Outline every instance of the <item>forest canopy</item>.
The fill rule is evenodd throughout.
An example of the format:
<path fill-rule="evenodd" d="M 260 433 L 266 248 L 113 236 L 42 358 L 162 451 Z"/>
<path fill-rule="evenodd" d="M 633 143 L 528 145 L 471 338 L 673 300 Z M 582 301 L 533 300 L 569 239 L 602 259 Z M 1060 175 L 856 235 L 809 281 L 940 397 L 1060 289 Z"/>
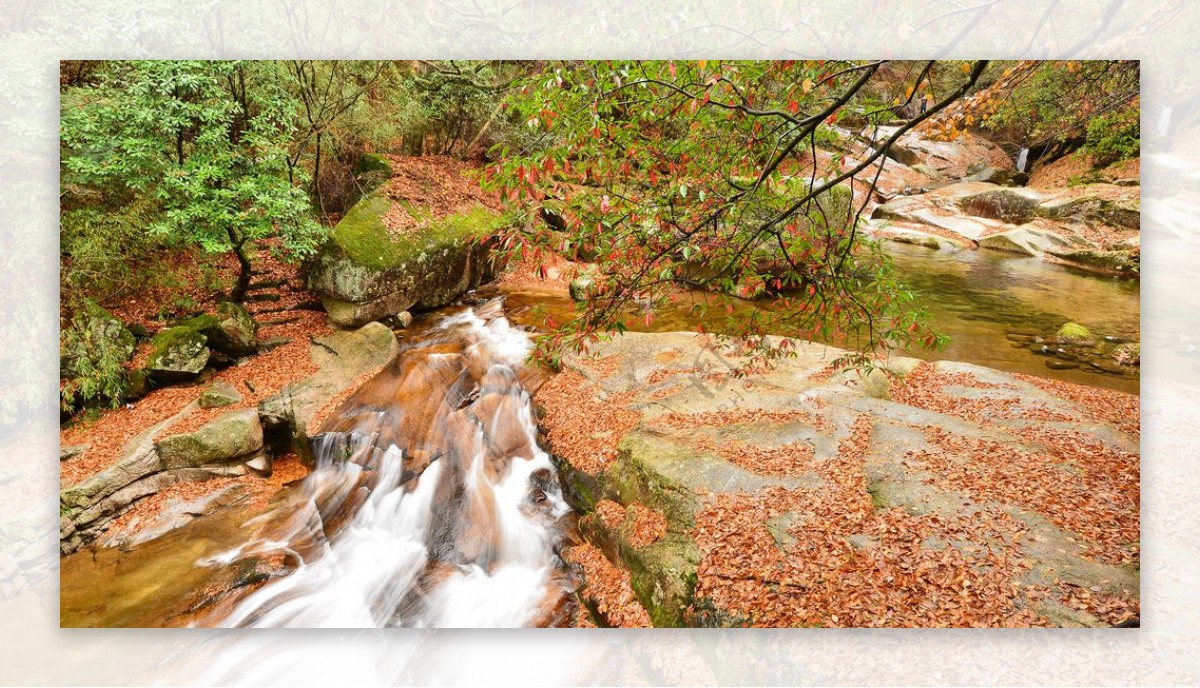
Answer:
<path fill-rule="evenodd" d="M 841 342 L 860 364 L 881 350 L 936 346 L 940 339 L 878 245 L 862 236 L 863 213 L 898 139 L 913 130 L 944 139 L 984 130 L 1012 156 L 1024 148 L 1048 160 L 1084 149 L 1103 165 L 1138 156 L 1138 62 L 858 61 L 64 61 L 61 66 L 61 314 L 64 352 L 86 343 L 89 304 L 104 304 L 153 289 L 176 296 L 160 299 L 158 317 L 164 325 L 199 313 L 197 291 L 243 302 L 262 251 L 302 266 L 318 251 L 341 216 L 370 189 L 361 172 L 366 154 L 445 156 L 470 162 L 483 188 L 496 194 L 518 220 L 499 237 L 500 250 L 512 258 L 561 257 L 596 265 L 575 319 L 548 323 L 539 350 L 550 359 L 624 329 L 631 312 L 651 322 L 657 308 L 687 290 L 711 295 L 692 304 L 714 322 L 736 304 L 757 304 L 721 330 L 739 336 L 765 358 L 787 353 L 764 338 L 768 331 Z M 95 346 L 80 361 L 83 382 L 63 389 L 65 402 L 121 401 L 123 367 Z"/>

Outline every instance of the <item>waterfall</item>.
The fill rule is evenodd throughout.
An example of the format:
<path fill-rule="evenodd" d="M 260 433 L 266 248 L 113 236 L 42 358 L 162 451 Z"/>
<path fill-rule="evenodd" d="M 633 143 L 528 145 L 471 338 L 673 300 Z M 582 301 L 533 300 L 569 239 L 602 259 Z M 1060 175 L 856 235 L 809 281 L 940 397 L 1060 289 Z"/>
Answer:
<path fill-rule="evenodd" d="M 1019 152 L 1017 157 L 1016 166 L 1018 172 L 1025 172 L 1026 165 L 1027 165 L 1029 149 L 1027 147 L 1023 147 Z"/>
<path fill-rule="evenodd" d="M 1166 106 L 1161 110 L 1157 126 L 1157 133 L 1162 136 L 1165 136 L 1169 134 L 1173 108 L 1170 106 Z"/>
<path fill-rule="evenodd" d="M 304 481 L 301 500 L 287 518 L 271 523 L 255 541 L 204 563 L 225 565 L 245 556 L 287 556 L 296 568 L 245 597 L 215 625 L 274 627 L 507 627 L 557 624 L 568 618 L 573 580 L 557 553 L 562 537 L 560 524 L 568 513 L 550 456 L 538 447 L 530 400 L 517 375 L 532 345 L 528 336 L 502 317 L 498 300 L 446 318 L 405 347 L 397 361 L 347 399 L 314 439 L 315 469 Z"/>

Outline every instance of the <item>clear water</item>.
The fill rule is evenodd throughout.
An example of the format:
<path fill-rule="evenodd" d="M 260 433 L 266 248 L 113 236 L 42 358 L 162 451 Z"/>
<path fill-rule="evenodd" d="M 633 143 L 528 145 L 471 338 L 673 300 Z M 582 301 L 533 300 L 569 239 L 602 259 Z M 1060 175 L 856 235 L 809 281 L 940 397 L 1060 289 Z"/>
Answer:
<path fill-rule="evenodd" d="M 989 251 L 937 251 L 918 246 L 890 243 L 888 248 L 905 283 L 918 295 L 917 305 L 930 313 L 934 330 L 949 336 L 949 345 L 939 350 L 915 350 L 907 353 L 928 360 L 959 360 L 1011 372 L 1023 373 L 1137 394 L 1140 389 L 1136 369 L 1123 377 L 1084 369 L 1054 370 L 1045 365 L 1047 358 L 1009 340 L 1007 334 L 1031 332 L 1052 336 L 1066 321 L 1075 321 L 1089 328 L 1097 336 L 1112 336 L 1139 341 L 1140 287 L 1136 280 L 1102 276 L 1029 257 L 1020 257 Z M 561 322 L 572 317 L 575 306 L 562 292 L 506 291 L 506 308 L 514 320 L 536 326 L 545 312 Z M 632 331 L 695 330 L 698 320 L 685 303 L 658 313 L 649 325 L 634 315 L 626 321 Z M 749 309 L 764 307 L 763 301 L 734 307 Z M 705 323 L 711 329 L 720 329 L 712 323 Z"/>

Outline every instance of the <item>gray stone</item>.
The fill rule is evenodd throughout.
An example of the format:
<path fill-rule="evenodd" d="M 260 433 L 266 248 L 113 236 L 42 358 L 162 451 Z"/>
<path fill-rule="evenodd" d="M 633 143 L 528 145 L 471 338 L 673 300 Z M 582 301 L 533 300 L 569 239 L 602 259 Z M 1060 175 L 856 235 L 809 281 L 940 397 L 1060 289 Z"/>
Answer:
<path fill-rule="evenodd" d="M 225 382 L 215 382 L 202 392 L 196 401 L 201 408 L 210 408 L 227 406 L 239 403 L 243 400 L 243 396 L 231 385 Z"/>
<path fill-rule="evenodd" d="M 1031 190 L 1006 188 L 989 191 L 964 198 L 961 202 L 963 209 L 970 215 L 1000 220 L 1011 224 L 1023 224 L 1035 218 L 1035 211 L 1042 197 Z"/>
<path fill-rule="evenodd" d="M 91 445 L 86 443 L 85 444 L 75 445 L 64 445 L 60 446 L 60 461 L 65 461 L 74 457 L 86 451 Z"/>
<path fill-rule="evenodd" d="M 983 248 L 1031 256 L 1038 256 L 1045 253 L 1069 247 L 1070 243 L 1062 237 L 1048 230 L 1031 227 L 1018 227 L 1010 230 L 985 237 L 979 240 L 979 247 Z"/>
<path fill-rule="evenodd" d="M 163 470 L 198 467 L 210 464 L 230 463 L 259 450 L 263 447 L 263 431 L 256 409 L 242 409 L 227 412 L 200 428 L 192 432 L 164 437 L 156 442 L 156 447 Z"/>
<path fill-rule="evenodd" d="M 145 369 L 154 379 L 164 382 L 175 382 L 193 379 L 203 370 L 208 363 L 211 353 L 207 345 L 207 337 L 189 326 L 177 326 L 165 330 L 156 335 L 152 342 L 152 352 Z"/>

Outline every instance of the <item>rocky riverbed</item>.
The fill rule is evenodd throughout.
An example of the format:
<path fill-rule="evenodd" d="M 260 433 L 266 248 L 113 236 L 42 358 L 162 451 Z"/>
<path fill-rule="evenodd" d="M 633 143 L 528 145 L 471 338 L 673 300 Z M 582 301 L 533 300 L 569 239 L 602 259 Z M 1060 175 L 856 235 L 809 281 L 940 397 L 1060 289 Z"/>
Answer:
<path fill-rule="evenodd" d="M 1017 172 L 1004 150 L 976 136 L 945 143 L 914 135 L 901 140 L 866 201 L 866 232 L 892 244 L 897 261 L 952 344 L 926 361 L 894 355 L 869 372 L 835 370 L 836 348 L 796 341 L 796 354 L 771 370 L 748 369 L 739 351 L 679 330 L 695 326 L 687 317 L 661 313 L 653 332 L 631 333 L 600 345 L 591 356 L 569 357 L 555 375 L 532 375 L 538 424 L 578 519 L 578 536 L 560 555 L 582 576 L 576 625 L 831 626 L 1103 626 L 1138 616 L 1139 484 L 1137 369 L 1138 186 L 1119 169 L 1058 176 Z M 288 572 L 278 561 L 212 580 L 190 570 L 188 563 L 239 536 L 233 524 L 304 478 L 320 420 L 395 358 L 415 312 L 455 303 L 502 268 L 488 252 L 487 237 L 509 218 L 461 172 L 397 157 L 379 160 L 372 190 L 344 219 L 306 277 L 288 274 L 289 293 L 248 310 L 226 305 L 137 339 L 113 313 L 95 310 L 96 336 L 111 339 L 140 385 L 129 406 L 63 426 L 60 542 L 64 555 L 64 624 L 184 624 L 200 590 L 221 594 Z M 581 266 L 561 261 L 549 266 L 510 265 L 496 288 L 512 321 L 532 326 L 531 310 L 574 311 L 568 285 Z M 94 595 L 140 586 L 155 563 L 178 554 L 178 606 L 98 605 Z M 846 132 L 850 154 L 868 149 L 871 138 Z"/>

